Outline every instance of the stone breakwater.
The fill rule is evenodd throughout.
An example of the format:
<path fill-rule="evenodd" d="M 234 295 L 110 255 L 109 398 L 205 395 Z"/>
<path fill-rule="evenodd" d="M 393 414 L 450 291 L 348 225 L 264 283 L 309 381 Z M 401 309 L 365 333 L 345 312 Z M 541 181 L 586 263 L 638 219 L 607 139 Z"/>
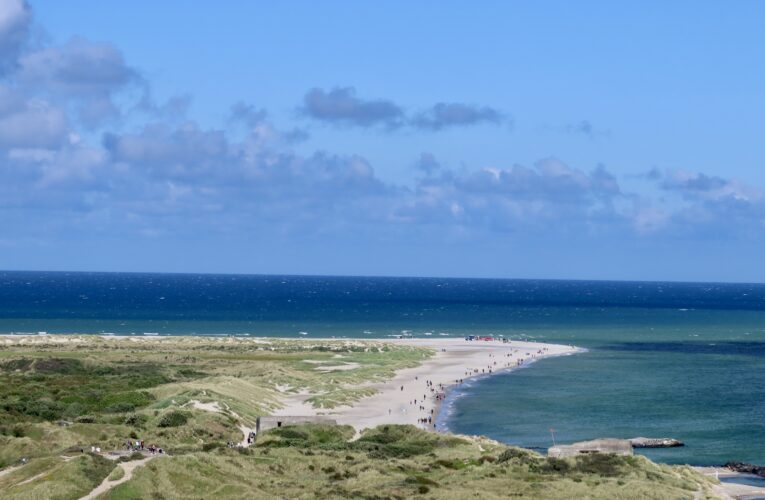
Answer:
<path fill-rule="evenodd" d="M 757 476 L 765 478 L 765 466 L 760 466 L 739 462 L 728 462 L 722 466 L 732 471 L 742 473 L 757 475 Z"/>

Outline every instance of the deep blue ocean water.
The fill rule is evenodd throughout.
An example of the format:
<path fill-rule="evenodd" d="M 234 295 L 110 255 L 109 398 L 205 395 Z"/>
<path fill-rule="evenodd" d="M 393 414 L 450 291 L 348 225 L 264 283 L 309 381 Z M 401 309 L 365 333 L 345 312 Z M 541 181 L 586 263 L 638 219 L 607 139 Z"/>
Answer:
<path fill-rule="evenodd" d="M 513 338 L 566 343 L 586 347 L 588 352 L 573 356 L 543 360 L 521 370 L 477 380 L 450 395 L 447 426 L 456 432 L 482 434 L 510 443 L 544 449 L 552 443 L 551 428 L 558 443 L 600 437 L 674 437 L 686 441 L 687 447 L 646 452 L 653 459 L 673 463 L 716 464 L 731 460 L 765 464 L 765 285 L 459 279 L 139 274 L 0 272 L 0 333 L 74 333 L 238 335 L 381 338 L 407 331 L 416 336 L 504 335 Z"/>

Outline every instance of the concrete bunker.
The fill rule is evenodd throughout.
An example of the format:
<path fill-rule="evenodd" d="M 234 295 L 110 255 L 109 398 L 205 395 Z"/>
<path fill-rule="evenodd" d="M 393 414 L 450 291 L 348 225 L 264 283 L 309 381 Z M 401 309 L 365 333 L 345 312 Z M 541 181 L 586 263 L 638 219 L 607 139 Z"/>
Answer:
<path fill-rule="evenodd" d="M 629 440 L 621 439 L 604 438 L 588 441 L 574 443 L 570 445 L 560 445 L 554 446 L 548 449 L 548 456 L 558 458 L 570 457 L 587 454 L 598 453 L 620 455 L 633 455 L 633 449 Z"/>

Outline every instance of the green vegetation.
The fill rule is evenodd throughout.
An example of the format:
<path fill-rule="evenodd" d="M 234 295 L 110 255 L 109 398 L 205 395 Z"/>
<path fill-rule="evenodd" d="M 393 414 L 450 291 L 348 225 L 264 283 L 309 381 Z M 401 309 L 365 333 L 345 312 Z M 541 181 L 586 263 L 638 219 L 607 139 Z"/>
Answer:
<path fill-rule="evenodd" d="M 162 446 L 168 453 L 134 469 L 132 478 L 104 494 L 101 498 L 129 499 L 148 498 L 450 498 L 523 496 L 533 498 L 703 498 L 709 495 L 710 483 L 689 468 L 661 466 L 640 457 L 585 456 L 574 459 L 548 459 L 529 451 L 507 447 L 489 440 L 430 433 L 408 426 L 387 425 L 365 431 L 357 440 L 352 427 L 321 424 L 281 427 L 262 433 L 250 449 L 230 448 L 225 443 L 242 441 L 241 424 L 253 425 L 255 416 L 269 413 L 277 407 L 280 393 L 306 391 L 315 395 L 308 402 L 320 408 L 352 403 L 372 391 L 357 385 L 390 377 L 396 369 L 417 365 L 432 353 L 423 349 L 372 342 L 338 341 L 297 342 L 288 340 L 177 338 L 143 339 L 113 339 L 51 336 L 44 338 L 5 339 L 0 346 L 0 490 L 4 499 L 40 498 L 73 499 L 89 493 L 106 478 L 116 482 L 125 473 L 117 464 L 146 458 L 142 454 L 125 452 L 117 461 L 89 452 L 94 445 L 105 451 L 124 450 L 126 440 Z M 22 457 L 29 461 L 19 467 Z"/>
<path fill-rule="evenodd" d="M 62 457 L 32 460 L 29 464 L 14 471 L 7 475 L 0 477 L 0 489 L 3 493 L 3 498 L 19 498 L 74 499 L 86 495 L 102 482 L 112 471 L 115 467 L 115 462 L 94 454 L 87 453 L 65 461 Z"/>
<path fill-rule="evenodd" d="M 110 473 L 108 477 L 109 481 L 116 481 L 124 477 L 125 475 L 124 469 L 120 467 L 115 467 L 113 471 Z"/>
<path fill-rule="evenodd" d="M 186 424 L 189 420 L 189 416 L 186 412 L 176 411 L 172 411 L 165 414 L 158 420 L 157 425 L 159 427 L 178 427 Z"/>
<path fill-rule="evenodd" d="M 657 465 L 642 457 L 589 456 L 563 460 L 548 459 L 534 453 L 507 447 L 488 440 L 437 435 L 408 426 L 386 426 L 368 431 L 357 441 L 348 440 L 354 434 L 351 428 L 312 424 L 274 429 L 258 437 L 257 446 L 246 450 L 216 449 L 206 453 L 196 453 L 154 460 L 136 472 L 132 480 L 113 489 L 106 497 L 112 499 L 136 499 L 157 496 L 165 498 L 207 497 L 242 498 L 349 498 L 372 499 L 420 498 L 505 498 L 517 496 L 536 498 L 632 498 L 676 499 L 710 498 L 710 483 L 689 469 Z"/>

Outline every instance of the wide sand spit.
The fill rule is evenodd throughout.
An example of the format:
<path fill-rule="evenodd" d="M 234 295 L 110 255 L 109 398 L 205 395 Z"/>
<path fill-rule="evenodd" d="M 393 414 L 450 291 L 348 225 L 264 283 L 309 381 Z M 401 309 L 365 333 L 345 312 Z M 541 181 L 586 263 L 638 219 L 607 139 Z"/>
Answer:
<path fill-rule="evenodd" d="M 325 415 L 335 419 L 340 424 L 351 425 L 358 431 L 384 424 L 412 424 L 431 430 L 442 430 L 434 427 L 443 396 L 447 390 L 473 377 L 487 376 L 520 368 L 540 359 L 573 354 L 585 350 L 574 346 L 512 340 L 506 343 L 498 340 L 428 339 L 391 339 L 390 344 L 414 346 L 433 349 L 436 353 L 417 367 L 399 370 L 393 378 L 383 382 L 367 383 L 360 387 L 375 389 L 375 393 L 358 401 L 351 406 L 343 406 L 331 409 L 316 409 L 306 402 L 312 394 L 284 394 L 281 399 L 284 406 L 272 414 L 279 416 L 294 416 Z M 419 421 L 428 417 L 432 420 L 426 424 Z"/>

